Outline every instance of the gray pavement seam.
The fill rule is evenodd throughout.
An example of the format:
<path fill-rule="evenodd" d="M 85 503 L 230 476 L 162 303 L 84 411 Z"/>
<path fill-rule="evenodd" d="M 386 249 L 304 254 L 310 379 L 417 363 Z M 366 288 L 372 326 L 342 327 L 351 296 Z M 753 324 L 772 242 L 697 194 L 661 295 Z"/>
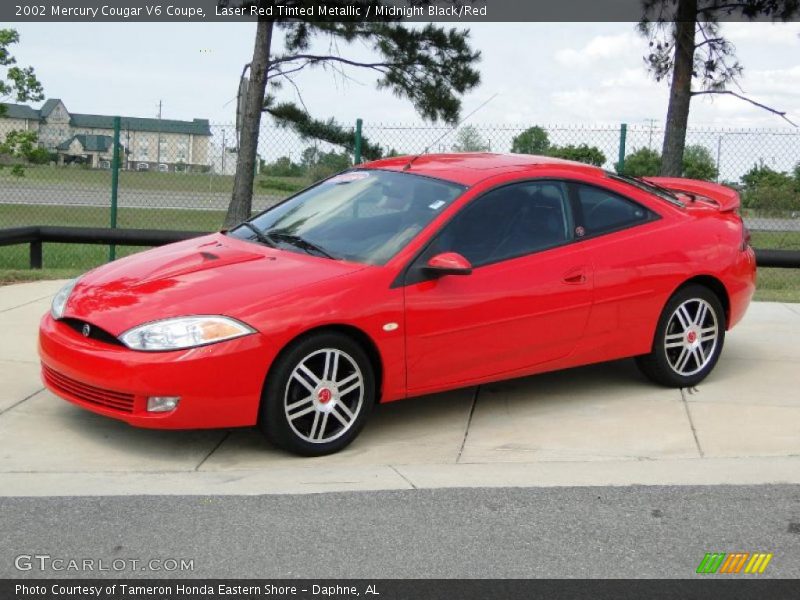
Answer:
<path fill-rule="evenodd" d="M 36 298 L 15 306 L 0 310 L 0 313 L 8 312 L 13 310 L 30 305 L 45 299 L 51 298 L 54 294 L 48 294 L 41 297 Z"/>
<path fill-rule="evenodd" d="M 230 429 L 224 432 L 221 438 L 204 457 L 194 469 L 194 471 L 198 471 L 208 460 L 221 446 L 228 438 L 231 433 Z"/>
<path fill-rule="evenodd" d="M 415 490 L 418 489 L 416 485 L 393 465 L 388 465 L 390 469 L 391 469 L 407 483 L 411 488 Z"/>
<path fill-rule="evenodd" d="M 472 402 L 470 410 L 465 428 L 464 435 L 459 450 L 455 463 L 459 463 L 466 443 L 475 409 L 481 385 L 475 387 L 473 395 Z"/>
<path fill-rule="evenodd" d="M 0 416 L 11 410 L 16 407 L 22 404 L 40 393 L 46 389 L 43 387 L 38 389 L 34 392 L 26 397 L 22 399 L 2 410 L 0 410 Z"/>
<path fill-rule="evenodd" d="M 690 388 L 695 391 L 688 392 L 685 388 L 680 388 L 680 391 L 682 402 L 690 427 L 700 458 L 704 458 L 705 456 L 704 452 L 700 443 L 696 428 L 692 418 L 686 394 L 689 393 L 695 393 L 696 388 Z"/>
<path fill-rule="evenodd" d="M 800 315 L 800 304 L 794 304 L 784 303 L 783 306 L 784 306 L 791 311 L 799 315 Z"/>

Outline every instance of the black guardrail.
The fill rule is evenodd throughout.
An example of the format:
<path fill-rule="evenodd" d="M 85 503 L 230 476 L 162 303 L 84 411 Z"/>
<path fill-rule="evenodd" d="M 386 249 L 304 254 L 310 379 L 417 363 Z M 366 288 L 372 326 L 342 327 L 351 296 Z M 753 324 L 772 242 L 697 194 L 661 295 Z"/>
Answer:
<path fill-rule="evenodd" d="M 159 246 L 204 235 L 209 232 L 140 229 L 123 229 L 47 226 L 31 226 L 18 228 L 0 229 L 0 246 L 23 244 L 30 244 L 30 269 L 42 269 L 42 243 L 78 243 L 104 245 Z M 800 268 L 800 251 L 790 250 L 755 249 L 758 267 Z"/>
<path fill-rule="evenodd" d="M 53 226 L 31 226 L 19 228 L 0 229 L 0 246 L 30 243 L 30 269 L 42 269 L 42 243 L 74 243 L 104 245 L 159 246 L 204 235 L 209 232 L 140 229 L 121 229 Z"/>

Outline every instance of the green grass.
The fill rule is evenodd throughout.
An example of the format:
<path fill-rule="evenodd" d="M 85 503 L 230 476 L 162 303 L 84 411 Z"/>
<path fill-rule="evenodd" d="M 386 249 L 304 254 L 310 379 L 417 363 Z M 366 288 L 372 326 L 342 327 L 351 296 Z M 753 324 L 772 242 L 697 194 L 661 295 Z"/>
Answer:
<path fill-rule="evenodd" d="M 223 193 L 230 193 L 233 185 L 233 176 L 208 173 L 163 173 L 155 171 L 119 171 L 119 189 L 134 189 L 158 191 L 179 191 Z M 107 170 L 45 166 L 26 166 L 22 177 L 12 175 L 9 168 L 0 168 L 0 190 L 5 182 L 16 185 L 32 184 L 56 184 L 66 189 L 75 188 L 97 187 L 111 189 L 111 172 Z M 258 176 L 254 188 L 254 194 L 280 194 L 301 189 L 309 184 L 308 178 L 302 177 L 273 177 L 263 178 Z"/>
<path fill-rule="evenodd" d="M 771 249 L 794 250 L 800 250 L 800 232 L 769 232 L 757 231 L 751 233 L 751 245 L 756 248 Z"/>

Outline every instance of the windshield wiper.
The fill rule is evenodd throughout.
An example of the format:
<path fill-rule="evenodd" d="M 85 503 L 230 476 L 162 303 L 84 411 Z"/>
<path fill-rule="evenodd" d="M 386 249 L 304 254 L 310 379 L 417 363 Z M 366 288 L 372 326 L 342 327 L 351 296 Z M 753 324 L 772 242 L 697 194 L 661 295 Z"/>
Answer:
<path fill-rule="evenodd" d="M 631 177 L 631 178 L 644 184 L 660 191 L 666 195 L 676 200 L 680 200 L 675 193 L 671 190 L 653 182 L 646 179 L 642 177 Z"/>
<path fill-rule="evenodd" d="M 242 226 L 252 231 L 255 235 L 258 241 L 270 247 L 275 247 L 275 243 L 261 230 L 249 222 L 245 221 L 240 224 Z"/>
<path fill-rule="evenodd" d="M 322 247 L 305 239 L 298 235 L 279 231 L 268 231 L 263 234 L 272 239 L 278 240 L 300 248 L 310 253 L 313 252 L 330 259 L 337 260 L 335 256 L 332 255 Z"/>

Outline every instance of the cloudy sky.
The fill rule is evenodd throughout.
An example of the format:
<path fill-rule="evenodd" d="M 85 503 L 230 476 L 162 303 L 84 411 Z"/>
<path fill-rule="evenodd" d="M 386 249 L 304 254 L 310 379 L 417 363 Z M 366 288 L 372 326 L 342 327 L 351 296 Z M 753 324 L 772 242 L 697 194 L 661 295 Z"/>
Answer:
<path fill-rule="evenodd" d="M 233 122 L 235 89 L 242 65 L 250 60 L 255 25 L 249 24 L 208 23 L 164 24 L 126 23 L 104 24 L 15 23 L 22 39 L 15 51 L 21 65 L 34 65 L 48 97 L 60 97 L 71 111 L 136 116 L 155 116 L 161 99 L 164 118 L 208 118 L 215 122 Z M 506 23 L 471 25 L 473 45 L 482 52 L 482 85 L 464 99 L 464 113 L 496 94 L 494 99 L 471 119 L 476 123 L 515 124 L 646 123 L 648 119 L 662 120 L 666 111 L 667 87 L 648 78 L 642 59 L 646 44 L 631 23 Z M 787 111 L 800 123 L 800 24 L 723 24 L 723 31 L 735 45 L 745 71 L 741 86 L 753 98 Z M 410 103 L 374 89 L 374 75 L 352 70 L 353 81 L 345 81 L 319 69 L 298 77 L 306 105 L 318 116 L 352 122 L 359 116 L 370 122 L 409 123 L 420 121 Z M 691 120 L 695 126 L 787 127 L 784 121 L 734 98 L 694 99 Z M 348 51 L 359 57 L 370 56 L 366 48 L 356 47 Z M 282 93 L 294 96 L 289 87 Z"/>

